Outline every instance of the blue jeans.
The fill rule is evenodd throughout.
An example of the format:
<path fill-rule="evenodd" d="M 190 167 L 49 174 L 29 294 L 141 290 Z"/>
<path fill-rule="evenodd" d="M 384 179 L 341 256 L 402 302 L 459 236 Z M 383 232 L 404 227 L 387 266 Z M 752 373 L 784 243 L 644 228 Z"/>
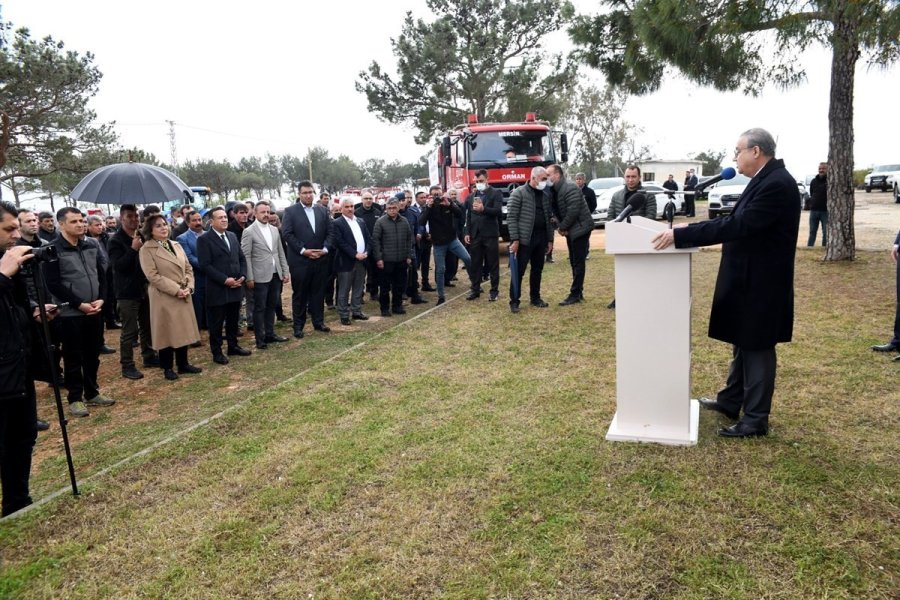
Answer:
<path fill-rule="evenodd" d="M 446 255 L 448 250 L 462 260 L 468 273 L 471 265 L 471 260 L 467 251 L 463 245 L 457 238 L 446 244 L 433 244 L 433 251 L 435 266 L 435 277 L 438 295 L 439 298 L 444 298 L 444 288 L 445 284 L 444 280 L 444 276 L 446 269 Z"/>
<path fill-rule="evenodd" d="M 807 246 L 810 247 L 814 246 L 817 234 L 819 223 L 822 225 L 822 246 L 827 246 L 827 229 L 828 215 L 827 211 L 810 211 L 809 218 L 809 234 Z"/>

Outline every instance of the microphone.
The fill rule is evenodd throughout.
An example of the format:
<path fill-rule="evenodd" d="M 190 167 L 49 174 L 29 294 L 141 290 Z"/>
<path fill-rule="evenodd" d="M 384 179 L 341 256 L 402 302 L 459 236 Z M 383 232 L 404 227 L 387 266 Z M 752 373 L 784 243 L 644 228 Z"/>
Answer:
<path fill-rule="evenodd" d="M 702 183 L 698 184 L 695 188 L 694 193 L 698 193 L 708 187 L 723 180 L 729 180 L 735 177 L 736 173 L 735 169 L 732 167 L 727 167 L 721 171 L 721 173 Z"/>
<path fill-rule="evenodd" d="M 621 222 L 628 218 L 633 213 L 637 210 L 640 210 L 645 205 L 647 198 L 645 192 L 637 192 L 630 197 L 628 204 L 622 212 L 618 215 L 614 221 L 616 223 Z"/>

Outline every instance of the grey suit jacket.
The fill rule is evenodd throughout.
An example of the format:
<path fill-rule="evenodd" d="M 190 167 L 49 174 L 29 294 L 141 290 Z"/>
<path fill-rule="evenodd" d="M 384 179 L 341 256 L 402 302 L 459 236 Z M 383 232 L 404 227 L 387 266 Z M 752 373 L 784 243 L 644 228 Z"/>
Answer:
<path fill-rule="evenodd" d="M 269 248 L 262 230 L 263 225 L 255 220 L 251 225 L 244 230 L 241 240 L 241 248 L 246 258 L 247 264 L 247 280 L 262 283 L 269 283 L 275 274 L 280 278 L 286 276 L 289 271 L 285 253 L 280 238 L 280 233 L 276 228 L 269 226 L 272 236 L 272 249 Z"/>

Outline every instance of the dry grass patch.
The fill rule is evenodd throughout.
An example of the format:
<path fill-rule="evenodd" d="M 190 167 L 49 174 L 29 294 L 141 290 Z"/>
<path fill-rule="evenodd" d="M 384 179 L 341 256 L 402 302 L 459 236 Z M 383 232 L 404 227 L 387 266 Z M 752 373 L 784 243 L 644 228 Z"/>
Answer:
<path fill-rule="evenodd" d="M 889 325 L 890 272 L 884 253 L 865 255 L 853 265 L 822 265 L 810 251 L 798 255 L 796 342 L 779 348 L 779 378 L 770 438 L 731 442 L 716 438 L 717 415 L 702 414 L 699 447 L 681 448 L 609 443 L 602 440 L 615 408 L 614 313 L 604 307 L 612 295 L 612 260 L 596 251 L 588 265 L 588 303 L 563 308 L 554 305 L 567 291 L 569 278 L 565 255 L 545 272 L 547 309 L 526 308 L 512 316 L 503 302 L 457 300 L 318 367 L 313 363 L 365 339 L 361 333 L 312 338 L 319 346 L 293 345 L 274 360 L 234 364 L 243 381 L 260 382 L 299 373 L 289 382 L 252 399 L 246 406 L 86 486 L 84 497 L 60 499 L 20 519 L 0 523 L 0 595 L 28 598 L 410 597 L 797 598 L 890 598 L 897 592 L 897 438 L 884 435 L 897 420 L 896 366 L 870 354 L 866 345 L 882 339 Z M 705 250 L 695 257 L 694 392 L 712 394 L 724 380 L 729 348 L 704 336 L 719 253 Z M 198 388 L 198 406 L 219 407 L 247 393 Z M 171 429 L 149 424 L 133 436 L 146 440 Z M 648 376 L 652 376 L 652 348 L 648 348 Z"/>

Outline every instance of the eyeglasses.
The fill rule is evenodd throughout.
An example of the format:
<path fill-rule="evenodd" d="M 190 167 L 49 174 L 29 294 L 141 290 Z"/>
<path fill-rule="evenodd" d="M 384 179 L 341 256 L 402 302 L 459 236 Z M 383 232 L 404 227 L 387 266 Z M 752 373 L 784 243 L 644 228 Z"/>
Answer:
<path fill-rule="evenodd" d="M 736 159 L 743 151 L 751 149 L 757 147 L 755 146 L 747 146 L 749 147 L 739 148 L 735 148 L 734 151 L 734 158 Z"/>

